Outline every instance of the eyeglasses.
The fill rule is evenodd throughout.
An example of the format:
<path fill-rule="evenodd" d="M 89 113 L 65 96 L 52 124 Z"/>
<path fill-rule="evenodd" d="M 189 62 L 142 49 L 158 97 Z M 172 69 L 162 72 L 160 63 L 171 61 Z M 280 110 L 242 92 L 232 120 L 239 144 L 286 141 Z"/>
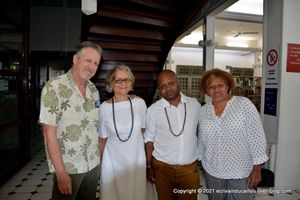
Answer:
<path fill-rule="evenodd" d="M 133 81 L 130 79 L 126 78 L 124 79 L 116 79 L 113 81 L 117 84 L 121 85 L 123 83 L 127 84 L 126 85 L 131 83 Z"/>
<path fill-rule="evenodd" d="M 221 90 L 223 90 L 225 88 L 225 84 L 219 84 L 215 85 L 211 85 L 207 87 L 207 90 L 211 91 L 216 89 Z"/>

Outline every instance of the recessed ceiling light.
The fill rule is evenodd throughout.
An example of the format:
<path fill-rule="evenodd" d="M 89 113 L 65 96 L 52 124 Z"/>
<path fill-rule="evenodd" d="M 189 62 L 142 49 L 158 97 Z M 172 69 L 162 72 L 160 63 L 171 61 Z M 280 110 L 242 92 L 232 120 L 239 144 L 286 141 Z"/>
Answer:
<path fill-rule="evenodd" d="M 249 44 L 241 42 L 228 42 L 227 41 L 226 46 L 231 47 L 235 47 L 248 48 L 249 46 Z"/>

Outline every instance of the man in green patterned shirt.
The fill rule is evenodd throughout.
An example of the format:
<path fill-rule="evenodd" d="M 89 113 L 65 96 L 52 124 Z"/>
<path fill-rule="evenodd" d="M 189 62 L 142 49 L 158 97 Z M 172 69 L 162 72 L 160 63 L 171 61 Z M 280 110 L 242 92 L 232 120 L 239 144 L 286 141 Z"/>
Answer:
<path fill-rule="evenodd" d="M 87 41 L 81 43 L 80 48 L 73 57 L 73 66 L 67 73 L 52 79 L 47 82 L 42 91 L 40 116 L 39 121 L 42 125 L 48 163 L 50 172 L 54 173 L 53 180 L 52 200 L 61 199 L 77 199 L 92 200 L 96 199 L 96 193 L 99 176 L 99 168 L 100 162 L 97 130 L 99 119 L 99 104 L 100 106 L 99 92 L 93 83 L 89 80 L 96 72 L 101 59 L 102 50 L 97 44 Z"/>

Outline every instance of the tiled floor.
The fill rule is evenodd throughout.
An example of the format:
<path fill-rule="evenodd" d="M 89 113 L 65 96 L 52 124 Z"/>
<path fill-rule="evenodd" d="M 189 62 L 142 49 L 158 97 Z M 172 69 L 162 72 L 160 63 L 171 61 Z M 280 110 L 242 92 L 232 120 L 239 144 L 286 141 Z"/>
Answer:
<path fill-rule="evenodd" d="M 0 188 L 0 200 L 51 200 L 52 179 L 52 175 L 48 171 L 47 164 L 44 151 L 44 146 L 40 140 L 33 148 L 32 160 L 21 170 L 5 184 Z M 270 194 L 264 190 L 264 193 L 262 192 L 256 195 L 256 200 L 300 200 L 300 195 L 298 191 L 293 191 L 287 194 Z M 198 193 L 198 199 L 203 200 L 208 200 L 207 194 Z M 201 183 L 205 189 L 205 181 L 201 173 Z M 269 190 L 275 192 L 277 190 Z"/>
<path fill-rule="evenodd" d="M 5 184 L 0 188 L 0 200 L 28 200 L 30 199 L 35 200 L 47 200 L 51 198 L 52 180 L 52 175 L 49 173 L 45 156 L 44 149 L 41 141 L 33 147 L 32 152 L 32 160 Z"/>

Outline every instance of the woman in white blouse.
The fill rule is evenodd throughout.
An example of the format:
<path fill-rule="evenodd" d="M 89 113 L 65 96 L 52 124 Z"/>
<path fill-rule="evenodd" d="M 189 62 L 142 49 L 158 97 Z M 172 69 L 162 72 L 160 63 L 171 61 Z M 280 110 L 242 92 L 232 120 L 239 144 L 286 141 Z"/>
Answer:
<path fill-rule="evenodd" d="M 201 82 L 201 92 L 211 97 L 212 102 L 209 102 L 201 108 L 199 125 L 200 131 L 198 147 L 199 151 L 199 157 L 205 171 L 205 176 L 210 200 L 225 200 L 230 199 L 239 200 L 254 199 L 255 196 L 253 188 L 256 187 L 261 180 L 261 164 L 267 161 L 266 148 L 266 139 L 258 111 L 252 102 L 247 97 L 234 96 L 230 95 L 230 91 L 235 87 L 235 82 L 233 76 L 227 72 L 215 68 L 204 73 Z"/>
<path fill-rule="evenodd" d="M 100 107 L 100 117 L 99 140 L 100 149 L 102 161 L 101 167 L 100 186 L 100 192 L 101 200 L 144 200 L 152 194 L 147 191 L 146 170 L 146 161 L 143 138 L 143 133 L 145 125 L 145 116 L 147 107 L 143 99 L 133 96 L 127 94 L 131 91 L 134 84 L 135 79 L 130 69 L 126 65 L 121 65 L 110 70 L 107 75 L 106 82 L 106 90 L 114 94 L 112 98 L 102 103 Z"/>

